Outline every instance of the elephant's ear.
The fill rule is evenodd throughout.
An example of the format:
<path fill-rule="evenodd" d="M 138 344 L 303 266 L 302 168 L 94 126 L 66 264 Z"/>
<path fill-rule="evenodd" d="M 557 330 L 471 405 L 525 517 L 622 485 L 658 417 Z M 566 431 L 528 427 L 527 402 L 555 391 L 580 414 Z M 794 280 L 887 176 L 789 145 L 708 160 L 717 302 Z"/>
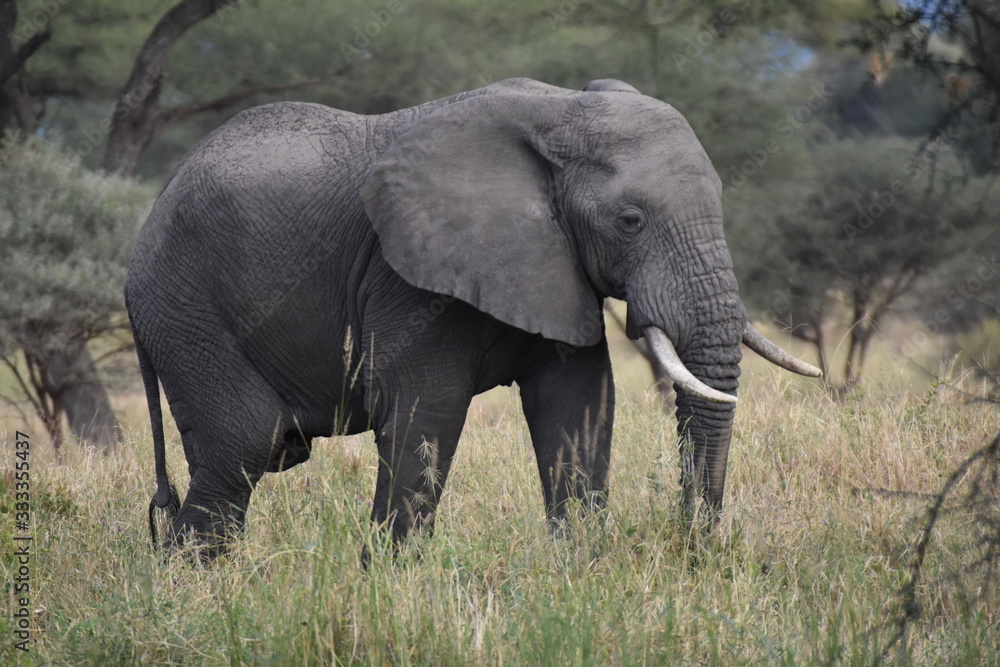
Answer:
<path fill-rule="evenodd" d="M 575 345 L 593 345 L 601 339 L 603 328 L 601 304 L 583 271 L 572 240 L 555 215 L 553 176 L 558 169 L 543 139 L 571 102 L 568 96 L 503 95 L 469 98 L 432 112 L 401 133 L 377 161 L 362 190 L 365 209 L 378 233 L 385 259 L 409 284 L 455 297 L 517 328 Z"/>

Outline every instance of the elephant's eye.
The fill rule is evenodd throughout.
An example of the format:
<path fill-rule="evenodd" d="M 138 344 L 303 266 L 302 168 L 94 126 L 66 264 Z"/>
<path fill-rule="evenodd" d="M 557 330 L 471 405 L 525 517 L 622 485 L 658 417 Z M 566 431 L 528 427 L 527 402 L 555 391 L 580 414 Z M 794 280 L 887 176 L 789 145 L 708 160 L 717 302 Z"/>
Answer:
<path fill-rule="evenodd" d="M 617 221 L 623 230 L 630 232 L 636 232 L 642 228 L 642 216 L 637 212 L 630 212 L 632 211 L 620 214 Z"/>

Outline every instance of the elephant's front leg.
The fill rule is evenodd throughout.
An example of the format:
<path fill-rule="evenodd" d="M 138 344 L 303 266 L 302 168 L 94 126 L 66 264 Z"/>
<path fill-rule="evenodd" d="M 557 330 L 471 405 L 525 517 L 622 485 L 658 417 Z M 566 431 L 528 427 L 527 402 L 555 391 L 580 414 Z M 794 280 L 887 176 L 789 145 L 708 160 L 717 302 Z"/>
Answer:
<path fill-rule="evenodd" d="M 394 542 L 404 539 L 413 527 L 427 526 L 432 530 L 435 514 L 465 420 L 471 398 L 470 394 L 462 398 L 454 397 L 447 402 L 435 401 L 433 396 L 393 399 L 393 408 L 383 411 L 386 415 L 376 431 L 379 463 L 371 521 L 390 534 Z"/>
<path fill-rule="evenodd" d="M 571 498 L 580 499 L 586 508 L 601 508 L 606 501 L 615 398 L 612 373 L 606 338 L 592 347 L 573 347 L 549 341 L 544 342 L 552 348 L 546 355 L 548 362 L 528 377 L 518 379 L 523 407 L 534 446 L 549 519 L 558 524 L 565 517 L 566 501 Z"/>

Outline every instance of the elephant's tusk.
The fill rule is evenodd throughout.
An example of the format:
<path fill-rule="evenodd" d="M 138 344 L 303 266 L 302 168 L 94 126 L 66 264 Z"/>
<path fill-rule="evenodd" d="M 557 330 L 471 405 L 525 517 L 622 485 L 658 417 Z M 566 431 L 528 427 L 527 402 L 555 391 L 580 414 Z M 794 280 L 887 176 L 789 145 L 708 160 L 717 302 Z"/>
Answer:
<path fill-rule="evenodd" d="M 820 369 L 789 354 L 770 341 L 750 324 L 750 322 L 746 322 L 742 342 L 749 348 L 767 360 L 791 372 L 810 377 L 819 377 L 823 374 Z"/>
<path fill-rule="evenodd" d="M 699 380 L 688 370 L 680 359 L 669 337 L 659 328 L 650 326 L 644 329 L 644 334 L 659 362 L 671 379 L 688 393 L 709 401 L 719 403 L 736 403 L 737 398 L 708 386 Z"/>

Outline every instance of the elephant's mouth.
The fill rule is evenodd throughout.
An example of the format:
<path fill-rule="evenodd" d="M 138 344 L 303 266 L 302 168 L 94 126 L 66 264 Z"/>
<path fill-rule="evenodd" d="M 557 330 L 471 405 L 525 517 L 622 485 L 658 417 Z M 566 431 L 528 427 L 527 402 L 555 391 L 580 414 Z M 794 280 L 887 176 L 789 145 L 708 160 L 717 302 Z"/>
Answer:
<path fill-rule="evenodd" d="M 644 329 L 644 333 L 653 351 L 662 367 L 676 384 L 692 395 L 714 403 L 736 403 L 737 397 L 710 387 L 696 377 L 682 362 L 669 336 L 658 327 L 650 326 Z M 809 377 L 818 377 L 822 374 L 821 370 L 787 353 L 765 337 L 748 322 L 746 321 L 742 338 L 742 343 L 769 361 L 786 370 Z"/>

